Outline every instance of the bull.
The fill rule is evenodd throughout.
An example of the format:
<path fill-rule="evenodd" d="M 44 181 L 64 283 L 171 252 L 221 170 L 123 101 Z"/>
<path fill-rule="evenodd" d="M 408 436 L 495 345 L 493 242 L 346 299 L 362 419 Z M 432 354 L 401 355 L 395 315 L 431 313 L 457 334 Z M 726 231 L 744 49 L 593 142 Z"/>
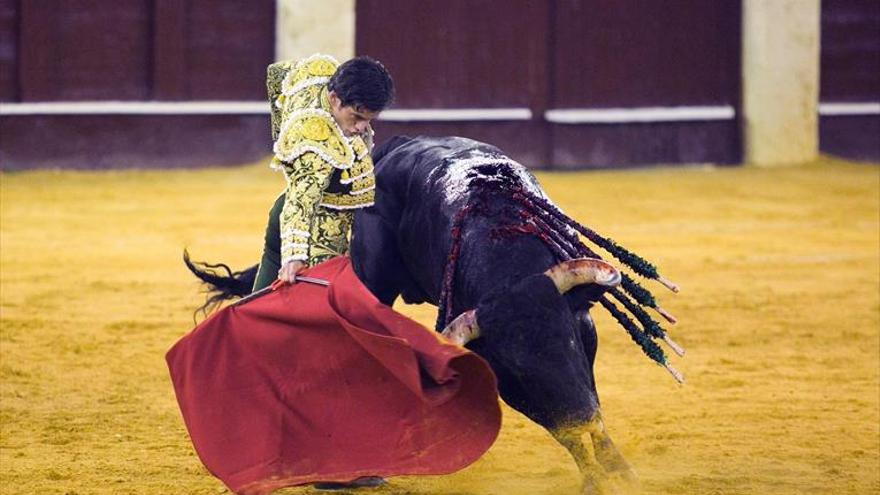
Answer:
<path fill-rule="evenodd" d="M 368 289 L 383 303 L 391 306 L 399 296 L 407 303 L 430 303 L 438 306 L 437 331 L 485 358 L 497 376 L 500 396 L 506 403 L 546 429 L 569 451 L 584 477 L 584 492 L 599 492 L 608 474 L 635 481 L 633 470 L 617 449 L 604 425 L 593 370 L 597 349 L 596 329 L 589 311 L 597 302 L 610 312 L 647 354 L 681 381 L 681 375 L 671 366 L 655 339 L 665 341 L 679 356 L 684 352 L 643 308 L 649 306 L 674 324 L 674 318 L 657 305 L 652 295 L 629 276 L 603 260 L 579 238 L 579 234 L 617 258 L 638 274 L 657 280 L 676 292 L 678 288 L 658 275 L 653 265 L 564 215 L 545 195 L 533 175 L 494 146 L 461 137 L 415 138 L 396 136 L 375 150 L 376 204 L 355 213 L 350 248 L 353 269 Z M 218 290 L 213 301 L 248 292 L 257 268 L 221 275 L 184 257 L 189 269 Z M 623 303 L 624 312 L 612 300 Z"/>

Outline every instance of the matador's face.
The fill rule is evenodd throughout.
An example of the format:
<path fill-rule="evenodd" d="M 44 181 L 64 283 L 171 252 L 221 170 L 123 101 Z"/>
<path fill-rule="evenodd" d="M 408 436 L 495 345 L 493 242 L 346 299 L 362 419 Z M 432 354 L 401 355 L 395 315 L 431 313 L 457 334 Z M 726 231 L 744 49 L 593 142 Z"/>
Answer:
<path fill-rule="evenodd" d="M 374 112 L 361 107 L 347 106 L 343 106 L 341 100 L 334 91 L 329 91 L 328 98 L 330 103 L 332 115 L 346 136 L 350 136 L 364 134 L 367 130 L 371 121 L 378 116 L 379 112 Z"/>

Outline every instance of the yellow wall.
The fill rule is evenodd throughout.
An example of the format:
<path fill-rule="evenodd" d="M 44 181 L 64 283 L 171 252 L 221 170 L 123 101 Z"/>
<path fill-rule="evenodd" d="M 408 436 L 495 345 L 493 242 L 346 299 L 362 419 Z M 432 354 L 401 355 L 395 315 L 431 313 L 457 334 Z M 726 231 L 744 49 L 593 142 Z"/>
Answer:
<path fill-rule="evenodd" d="M 748 163 L 762 165 L 801 163 L 815 158 L 818 152 L 818 116 L 820 17 L 820 0 L 743 0 L 743 98 L 745 157 Z"/>
<path fill-rule="evenodd" d="M 329 54 L 335 57 L 341 62 L 353 57 L 355 52 L 355 0 L 321 0 L 320 2 L 312 0 L 277 0 L 276 31 L 276 45 L 275 56 L 276 60 L 303 58 L 317 52 Z"/>

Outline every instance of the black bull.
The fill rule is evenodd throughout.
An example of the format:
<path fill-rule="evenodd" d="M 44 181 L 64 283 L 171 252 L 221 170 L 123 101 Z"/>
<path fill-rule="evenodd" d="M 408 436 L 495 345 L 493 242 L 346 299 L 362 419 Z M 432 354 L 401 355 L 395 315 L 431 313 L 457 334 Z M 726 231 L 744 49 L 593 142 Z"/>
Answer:
<path fill-rule="evenodd" d="M 356 211 L 349 254 L 358 277 L 383 303 L 391 305 L 399 295 L 408 303 L 428 302 L 440 306 L 439 326 L 444 326 L 450 317 L 475 308 L 480 335 L 466 346 L 486 359 L 497 375 L 500 393 L 505 402 L 545 428 L 569 450 L 585 476 L 588 488 L 596 485 L 605 472 L 617 472 L 628 478 L 633 473 L 608 436 L 602 421 L 593 372 L 597 346 L 596 331 L 587 310 L 606 288 L 597 284 L 581 285 L 563 294 L 544 272 L 561 262 L 558 250 L 538 233 L 516 227 L 523 225 L 523 209 L 508 191 L 519 187 L 544 196 L 532 175 L 493 146 L 459 137 L 427 138 L 395 137 L 375 150 L 376 174 L 376 205 Z M 189 266 L 203 280 L 222 285 L 213 279 L 187 261 Z M 589 454 L 586 443 L 593 443 L 595 457 Z M 253 269 L 243 277 L 251 280 Z"/>
<path fill-rule="evenodd" d="M 476 307 L 482 336 L 467 345 L 489 361 L 497 375 L 503 400 L 541 425 L 553 429 L 565 423 L 588 420 L 598 408 L 592 369 L 597 340 L 594 328 L 588 319 L 575 317 L 589 305 L 583 291 L 573 291 L 561 297 L 554 284 L 541 273 L 560 261 L 542 240 L 532 235 L 498 235 L 498 227 L 522 223 L 516 215 L 517 205 L 503 193 L 491 194 L 489 198 L 479 198 L 483 211 L 473 213 L 463 221 L 451 310 L 453 316 Z M 376 206 L 356 212 L 351 245 L 352 266 L 362 281 L 383 303 L 391 305 L 399 294 L 408 303 L 429 302 L 438 306 L 451 245 L 454 217 L 492 186 L 493 181 L 529 181 L 528 188 L 538 185 L 524 169 L 506 159 L 497 148 L 464 138 L 397 138 L 378 150 Z"/>

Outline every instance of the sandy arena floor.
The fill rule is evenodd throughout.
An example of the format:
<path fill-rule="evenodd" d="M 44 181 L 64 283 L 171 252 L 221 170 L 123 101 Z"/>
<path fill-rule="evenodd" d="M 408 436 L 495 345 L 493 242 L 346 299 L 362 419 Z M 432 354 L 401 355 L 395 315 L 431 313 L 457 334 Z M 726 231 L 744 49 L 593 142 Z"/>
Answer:
<path fill-rule="evenodd" d="M 676 296 L 656 285 L 661 304 L 682 320 L 670 333 L 689 353 L 672 361 L 687 376 L 686 386 L 678 387 L 662 368 L 652 365 L 601 309 L 596 311 L 601 341 L 596 373 L 605 416 L 613 438 L 640 475 L 643 494 L 880 494 L 880 168 L 827 161 L 797 168 L 697 168 L 538 175 L 551 197 L 570 214 L 653 261 L 684 290 Z M 191 447 L 177 409 L 163 357 L 169 346 L 192 327 L 191 312 L 203 299 L 179 258 L 187 245 L 196 259 L 222 260 L 238 268 L 258 261 L 265 215 L 284 181 L 262 165 L 197 171 L 80 173 L 58 172 L 1 174 L 0 254 L 2 329 L 0 333 L 0 494 L 219 494 L 225 487 L 204 470 Z M 495 446 L 476 464 L 450 477 L 396 478 L 383 488 L 358 493 L 551 495 L 577 492 L 579 481 L 573 461 L 545 432 L 510 409 L 505 409 L 504 428 Z M 399 307 L 430 327 L 433 307 Z M 283 490 L 287 494 L 319 493 L 307 488 Z"/>

